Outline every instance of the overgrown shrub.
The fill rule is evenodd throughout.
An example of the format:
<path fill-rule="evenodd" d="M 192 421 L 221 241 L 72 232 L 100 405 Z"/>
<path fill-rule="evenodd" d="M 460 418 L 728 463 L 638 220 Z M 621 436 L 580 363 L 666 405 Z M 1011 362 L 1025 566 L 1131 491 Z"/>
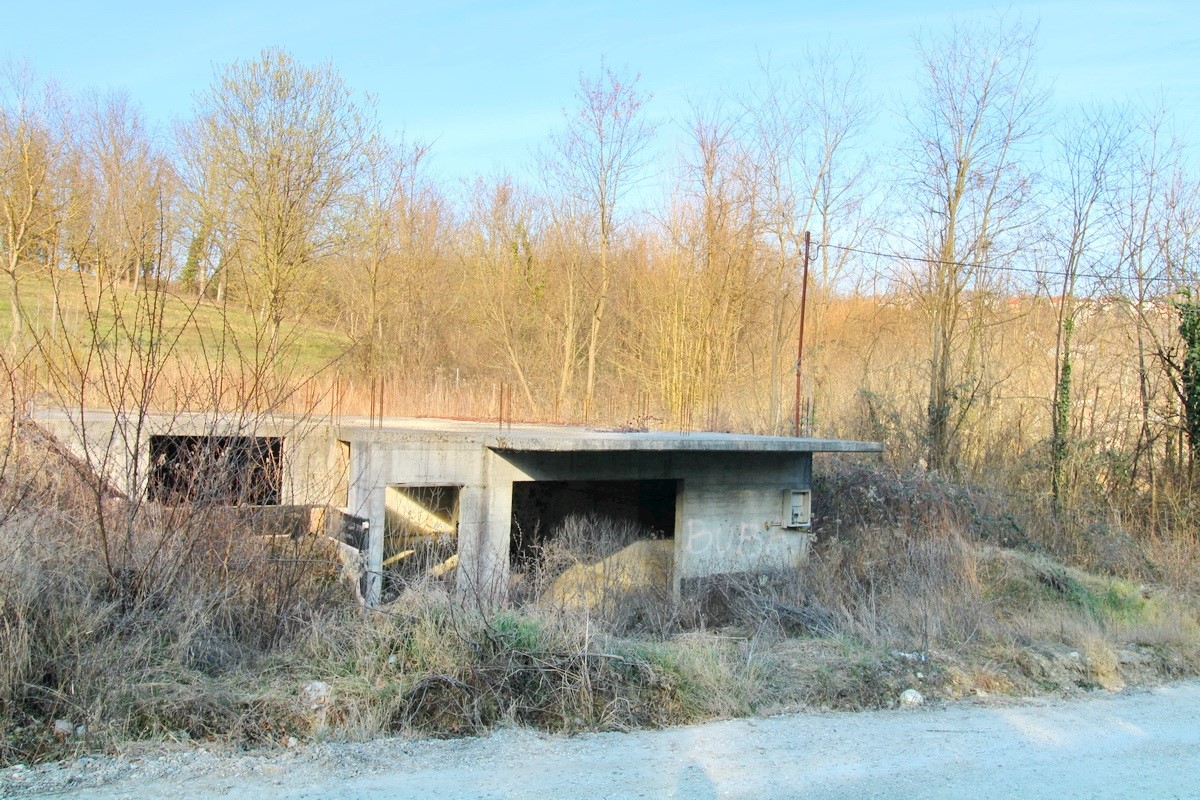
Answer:
<path fill-rule="evenodd" d="M 0 723 L 9 734 L 0 743 L 0 760 L 23 760 L 73 747 L 130 737 L 179 735 L 257 740 L 274 738 L 277 730 L 295 726 L 292 699 L 251 677 L 262 659 L 285 648 L 316 616 L 352 608 L 347 592 L 337 584 L 333 561 L 313 539 L 268 538 L 225 518 L 218 523 L 207 509 L 167 509 L 147 504 L 136 508 L 113 496 L 96 500 L 95 486 L 36 437 L 19 432 L 7 446 L 12 457 L 0 480 L 5 512 L 0 524 L 0 707 Z M 54 721 L 68 722 L 79 733 L 53 735 Z"/>

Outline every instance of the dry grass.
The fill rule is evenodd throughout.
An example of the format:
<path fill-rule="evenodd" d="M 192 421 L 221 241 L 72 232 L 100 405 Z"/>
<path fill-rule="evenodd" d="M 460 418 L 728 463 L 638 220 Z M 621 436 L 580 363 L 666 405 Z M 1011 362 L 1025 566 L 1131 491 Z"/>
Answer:
<path fill-rule="evenodd" d="M 184 517 L 153 505 L 134 506 L 103 494 L 35 439 L 18 434 L 7 449 L 12 458 L 0 484 L 7 513 L 0 525 L 0 691 L 0 715 L 6 735 L 0 742 L 0 758 L 20 760 L 129 737 L 160 736 L 226 737 L 256 741 L 273 738 L 273 731 L 294 716 L 291 698 L 252 674 L 259 656 L 285 645 L 315 617 L 347 604 L 329 558 L 306 541 L 266 538 L 246 526 L 228 526 L 202 508 Z M 68 721 L 81 732 L 59 743 L 49 730 L 55 720 Z"/>
<path fill-rule="evenodd" d="M 635 523 L 609 520 L 593 516 L 570 516 L 537 547 L 535 560 L 519 579 L 511 598 L 518 606 L 523 602 L 552 613 L 587 617 L 588 623 L 609 634 L 626 635 L 641 632 L 659 636 L 676 625 L 678 613 L 672 602 L 672 540 L 658 539 Z"/>
<path fill-rule="evenodd" d="M 824 518 L 812 556 L 802 568 L 726 577 L 700 585 L 680 603 L 643 560 L 614 558 L 645 540 L 645 531 L 595 518 L 573 518 L 543 544 L 506 608 L 478 607 L 453 595 L 452 583 L 414 572 L 394 587 L 395 600 L 379 612 L 363 612 L 337 577 L 333 557 L 309 539 L 266 539 L 255 525 L 206 508 L 178 509 L 116 501 L 19 433 L 6 451 L 0 545 L 0 762 L 38 760 L 135 739 L 211 739 L 251 743 L 403 732 L 438 736 L 469 734 L 512 722 L 558 731 L 628 729 L 801 707 L 858 708 L 891 706 L 906 687 L 933 697 L 1107 688 L 1200 671 L 1200 630 L 1194 594 L 1161 584 L 1145 584 L 1065 566 L 1037 545 L 1037 531 L 986 493 L 929 478 L 854 467 L 824 476 L 825 495 L 842 503 L 817 510 Z M 585 589 L 571 600 L 554 590 L 566 576 Z M 54 721 L 67 721 L 80 732 L 55 737 Z M 1023 546 L 1001 547 L 1004 530 Z"/>
<path fill-rule="evenodd" d="M 23 441 L 24 462 L 9 469 L 3 488 L 12 511 L 0 526 L 0 717 L 5 733 L 0 743 L 0 762 L 36 760 L 135 739 L 214 739 L 251 743 L 324 736 L 370 736 L 396 730 L 448 736 L 481 731 L 506 720 L 557 730 L 626 729 L 745 711 L 747 689 L 735 649 L 692 642 L 677 645 L 616 638 L 612 633 L 629 612 L 593 615 L 587 608 L 548 607 L 535 601 L 505 610 L 474 608 L 452 595 L 447 583 L 429 579 L 408 584 L 386 610 L 365 614 L 337 580 L 332 556 L 300 540 L 265 538 L 245 523 L 213 522 L 210 511 L 195 507 L 187 521 L 172 517 L 164 508 L 105 502 L 98 513 L 88 507 L 89 486 L 73 484 L 55 456 Z M 105 518 L 108 530 L 126 532 L 115 559 L 97 521 Z M 561 541 L 537 571 L 548 576 L 564 558 Z M 54 722 L 67 721 L 77 734 L 55 736 Z"/>

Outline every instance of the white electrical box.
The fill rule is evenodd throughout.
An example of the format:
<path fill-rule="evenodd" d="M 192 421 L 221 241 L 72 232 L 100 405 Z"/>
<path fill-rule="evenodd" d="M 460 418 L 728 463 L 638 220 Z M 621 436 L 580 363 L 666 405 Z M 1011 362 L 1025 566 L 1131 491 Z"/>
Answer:
<path fill-rule="evenodd" d="M 783 504 L 783 520 L 785 528 L 806 528 L 811 526 L 811 491 L 804 489 L 792 489 L 784 491 Z"/>

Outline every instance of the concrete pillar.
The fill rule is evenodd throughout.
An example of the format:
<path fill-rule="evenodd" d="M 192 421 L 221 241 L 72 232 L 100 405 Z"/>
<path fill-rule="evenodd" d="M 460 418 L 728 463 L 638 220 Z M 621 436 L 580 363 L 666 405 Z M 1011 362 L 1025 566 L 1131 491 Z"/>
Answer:
<path fill-rule="evenodd" d="M 478 580 L 477 567 L 481 560 L 480 547 L 486 522 L 486 508 L 487 500 L 484 488 L 480 486 L 465 486 L 460 490 L 459 506 L 457 552 L 459 559 L 459 564 L 455 578 L 457 591 L 465 598 L 477 593 Z"/>
<path fill-rule="evenodd" d="M 494 603 L 501 601 L 507 596 L 511 535 L 512 481 L 500 481 L 490 484 L 486 490 L 487 523 L 480 532 L 479 584 Z"/>
<path fill-rule="evenodd" d="M 512 498 L 512 481 L 495 462 L 496 457 L 489 452 L 485 456 L 483 485 L 465 486 L 460 493 L 458 550 L 459 554 L 459 573 L 456 586 L 461 595 L 489 605 L 503 601 L 506 595 L 509 575 L 509 556 Z"/>
<path fill-rule="evenodd" d="M 459 558 L 458 590 L 464 597 L 473 598 L 488 605 L 503 601 L 507 589 L 509 561 L 509 543 L 511 520 L 511 482 L 500 486 L 464 487 L 460 495 L 459 530 L 458 544 Z"/>
<path fill-rule="evenodd" d="M 349 514 L 368 519 L 368 528 L 364 551 L 365 583 L 363 594 L 365 604 L 369 607 L 376 607 L 381 600 L 382 582 L 382 568 L 385 539 L 385 499 L 386 485 L 382 479 L 379 460 L 373 447 L 366 443 L 356 443 L 352 446 L 350 474 L 352 478 L 348 488 Z"/>
<path fill-rule="evenodd" d="M 687 511 L 685 502 L 686 480 L 676 480 L 675 514 L 674 518 L 672 570 L 672 593 L 674 601 L 678 603 L 681 599 L 682 578 L 684 573 L 686 556 L 685 546 L 684 521 Z"/>
<path fill-rule="evenodd" d="M 386 510 L 385 505 L 385 497 L 386 489 L 384 485 L 377 484 L 371 488 L 367 503 L 369 524 L 366 557 L 367 581 L 366 591 L 364 596 L 366 605 L 372 608 L 380 604 L 382 589 L 382 575 L 384 555 Z"/>

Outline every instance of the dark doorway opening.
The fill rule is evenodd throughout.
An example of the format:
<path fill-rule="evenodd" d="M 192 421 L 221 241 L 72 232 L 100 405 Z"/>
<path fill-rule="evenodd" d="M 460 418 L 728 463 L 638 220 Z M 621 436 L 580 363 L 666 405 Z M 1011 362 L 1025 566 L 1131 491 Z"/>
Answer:
<path fill-rule="evenodd" d="M 597 481 L 522 481 L 513 483 L 510 561 L 519 566 L 527 564 L 536 557 L 539 545 L 553 534 L 568 517 L 592 515 L 622 522 L 633 523 L 644 529 L 651 538 L 667 539 L 674 537 L 677 480 L 601 480 Z"/>
<path fill-rule="evenodd" d="M 283 439 L 278 437 L 175 435 L 160 435 L 150 437 L 150 469 L 148 478 L 147 495 L 150 500 L 168 504 L 197 503 L 216 505 L 279 505 L 281 500 Z"/>
<path fill-rule="evenodd" d="M 422 486 L 387 486 L 385 490 L 385 525 L 383 595 L 385 601 L 392 599 L 407 585 L 415 581 L 452 576 L 457 565 L 459 503 L 461 487 L 454 485 L 426 485 Z"/>

